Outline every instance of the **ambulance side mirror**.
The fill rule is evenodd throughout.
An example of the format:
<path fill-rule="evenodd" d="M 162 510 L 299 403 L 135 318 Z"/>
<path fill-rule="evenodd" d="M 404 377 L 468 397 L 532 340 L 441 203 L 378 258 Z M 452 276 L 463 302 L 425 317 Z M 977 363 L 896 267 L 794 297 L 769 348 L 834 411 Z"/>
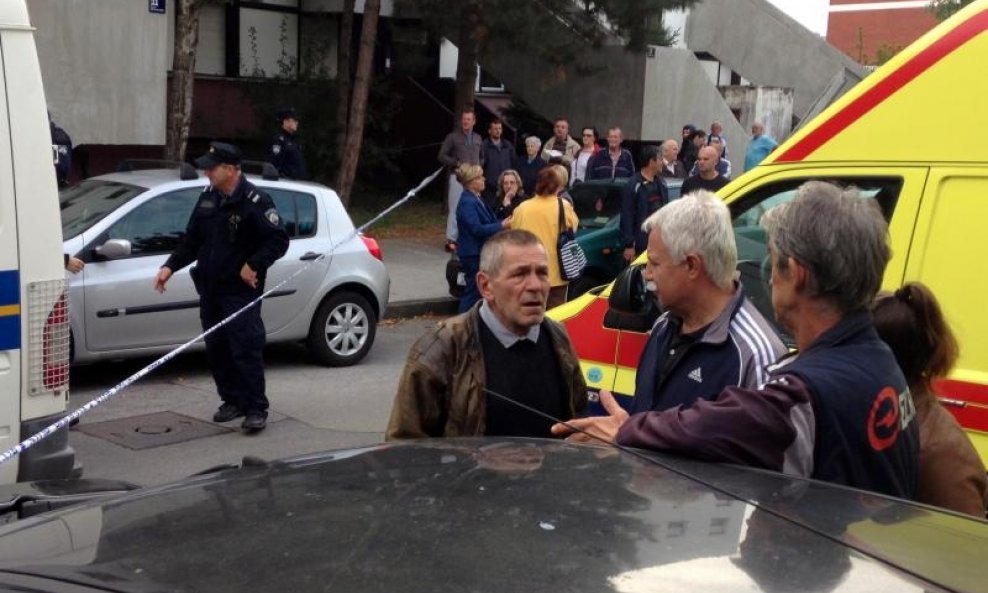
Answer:
<path fill-rule="evenodd" d="M 640 264 L 630 266 L 620 273 L 613 283 L 608 301 L 609 307 L 604 319 L 604 326 L 611 329 L 639 332 L 643 333 L 650 330 L 661 310 L 656 300 L 646 287 L 646 283 L 642 273 L 644 265 Z"/>

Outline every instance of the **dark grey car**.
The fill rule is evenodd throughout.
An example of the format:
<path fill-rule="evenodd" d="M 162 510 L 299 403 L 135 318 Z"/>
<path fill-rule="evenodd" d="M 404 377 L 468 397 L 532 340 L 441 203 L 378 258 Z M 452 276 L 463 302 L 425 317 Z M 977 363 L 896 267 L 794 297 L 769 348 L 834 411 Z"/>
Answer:
<path fill-rule="evenodd" d="M 988 523 L 873 494 L 749 469 L 544 440 L 510 439 L 432 440 L 334 452 L 196 476 L 172 485 L 143 490 L 16 522 L 0 530 L 0 590 L 379 592 L 698 591 L 859 591 L 866 592 L 985 591 Z"/>

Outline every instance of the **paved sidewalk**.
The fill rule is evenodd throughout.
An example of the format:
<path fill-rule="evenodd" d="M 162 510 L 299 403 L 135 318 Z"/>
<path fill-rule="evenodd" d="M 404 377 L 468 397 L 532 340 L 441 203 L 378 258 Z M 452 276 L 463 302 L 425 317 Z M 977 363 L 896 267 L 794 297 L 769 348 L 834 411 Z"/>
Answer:
<path fill-rule="evenodd" d="M 446 265 L 451 255 L 444 251 L 441 236 L 434 239 L 406 238 L 378 239 L 391 281 L 390 299 L 385 318 L 411 317 L 426 314 L 449 315 L 455 314 L 458 302 L 449 295 L 445 273 Z"/>

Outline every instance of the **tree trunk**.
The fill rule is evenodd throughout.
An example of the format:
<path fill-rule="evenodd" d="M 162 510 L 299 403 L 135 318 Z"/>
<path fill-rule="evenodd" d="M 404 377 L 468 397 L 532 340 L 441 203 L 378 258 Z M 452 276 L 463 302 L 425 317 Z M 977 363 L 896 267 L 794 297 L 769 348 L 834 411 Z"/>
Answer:
<path fill-rule="evenodd" d="M 190 130 L 194 85 L 195 61 L 199 31 L 199 19 L 202 0 L 177 0 L 175 4 L 176 10 L 175 36 L 172 73 L 172 82 L 169 94 L 166 135 L 165 159 L 179 161 L 184 160 Z"/>
<path fill-rule="evenodd" d="M 350 106 L 345 146 L 342 158 L 339 183 L 337 188 L 344 206 L 348 207 L 350 203 L 351 193 L 361 150 L 366 111 L 366 106 L 372 74 L 372 70 L 381 0 L 366 0 L 364 10 L 357 63 Z"/>
<path fill-rule="evenodd" d="M 351 71 L 351 60 L 352 34 L 354 15 L 354 8 L 355 0 L 344 0 L 344 4 L 340 26 L 337 76 L 338 88 L 336 122 L 339 127 L 336 140 L 337 154 L 342 158 L 345 147 L 349 113 L 349 107 L 352 90 Z"/>
<path fill-rule="evenodd" d="M 461 8 L 462 14 L 460 21 L 459 39 L 457 43 L 458 53 L 454 102 L 454 128 L 458 126 L 462 110 L 466 107 L 472 107 L 474 103 L 479 51 L 478 27 L 479 17 L 477 4 L 474 0 L 463 4 Z"/>

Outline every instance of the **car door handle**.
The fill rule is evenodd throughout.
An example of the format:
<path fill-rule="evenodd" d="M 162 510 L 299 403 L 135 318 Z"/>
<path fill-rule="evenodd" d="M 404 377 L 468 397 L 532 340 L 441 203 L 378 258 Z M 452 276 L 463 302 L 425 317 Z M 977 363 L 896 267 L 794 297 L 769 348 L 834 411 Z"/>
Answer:
<path fill-rule="evenodd" d="M 301 261 L 310 261 L 319 258 L 321 254 L 310 251 L 302 255 L 300 258 Z"/>

